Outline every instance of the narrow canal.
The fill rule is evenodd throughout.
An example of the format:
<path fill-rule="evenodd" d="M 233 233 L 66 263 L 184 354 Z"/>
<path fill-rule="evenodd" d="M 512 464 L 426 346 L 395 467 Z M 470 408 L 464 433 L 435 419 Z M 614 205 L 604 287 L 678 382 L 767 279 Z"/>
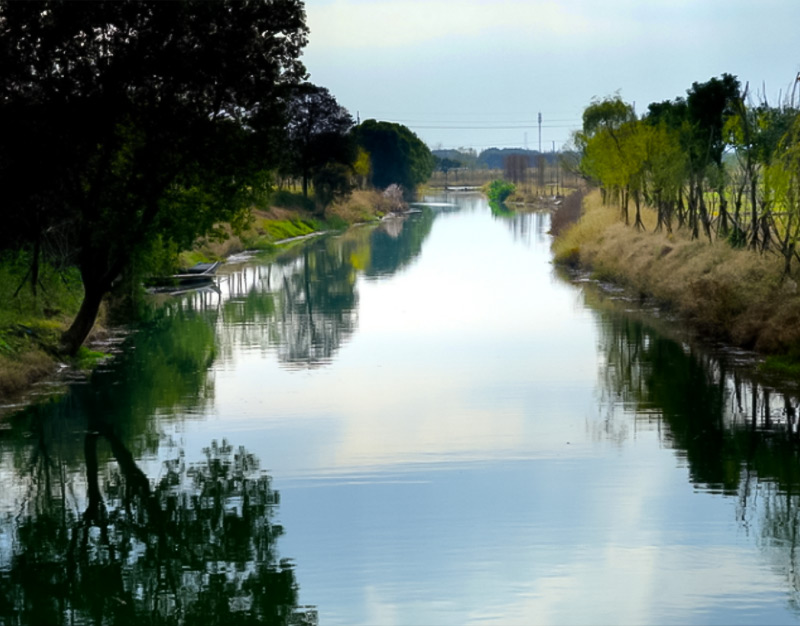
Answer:
<path fill-rule="evenodd" d="M 549 214 L 495 215 L 478 194 L 432 198 L 412 216 L 309 241 L 271 262 L 248 259 L 227 263 L 217 289 L 164 298 L 115 361 L 61 397 L 4 418 L 0 432 L 0 624 L 166 623 L 378 625 L 503 624 L 794 624 L 800 622 L 798 559 L 800 492 L 795 398 L 764 385 L 734 366 L 732 356 L 714 355 L 662 334 L 597 291 L 558 276 L 550 260 Z"/>

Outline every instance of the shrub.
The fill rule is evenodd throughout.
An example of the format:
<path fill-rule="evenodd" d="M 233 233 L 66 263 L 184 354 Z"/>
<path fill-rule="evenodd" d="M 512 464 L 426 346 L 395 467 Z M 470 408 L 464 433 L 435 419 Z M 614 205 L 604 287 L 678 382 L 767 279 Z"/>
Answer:
<path fill-rule="evenodd" d="M 516 188 L 514 184 L 504 181 L 498 179 L 491 182 L 485 187 L 485 191 L 489 199 L 490 203 L 502 204 L 510 195 L 516 191 Z"/>

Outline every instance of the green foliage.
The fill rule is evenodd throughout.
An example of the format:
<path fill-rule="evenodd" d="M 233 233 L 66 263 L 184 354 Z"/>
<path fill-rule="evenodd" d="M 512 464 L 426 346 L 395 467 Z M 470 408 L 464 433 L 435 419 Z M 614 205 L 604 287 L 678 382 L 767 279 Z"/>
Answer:
<path fill-rule="evenodd" d="M 105 359 L 109 358 L 109 354 L 98 351 L 91 350 L 84 346 L 81 346 L 78 351 L 73 360 L 74 364 L 78 369 L 87 370 L 93 369 L 98 364 Z"/>
<path fill-rule="evenodd" d="M 350 225 L 345 219 L 337 215 L 333 215 L 333 216 L 326 218 L 325 222 L 326 226 L 326 230 L 330 230 L 339 231 L 347 229 Z"/>
<path fill-rule="evenodd" d="M 150 252 L 155 238 L 184 249 L 221 222 L 245 223 L 250 205 L 268 190 L 272 179 L 265 172 L 276 165 L 276 149 L 286 125 L 282 115 L 286 91 L 306 74 L 299 57 L 307 36 L 302 3 L 291 1 L 241 3 L 230 0 L 208 3 L 185 1 L 164 3 L 86 2 L 68 5 L 61 2 L 19 3 L 1 0 L 0 9 L 0 136 L 0 165 L 15 234 L 0 245 L 39 244 L 42 238 L 58 235 L 60 246 L 80 268 L 86 303 L 63 339 L 66 351 L 74 353 L 90 331 L 103 296 L 135 259 Z"/>
<path fill-rule="evenodd" d="M 726 143 L 723 134 L 723 128 L 727 118 L 735 113 L 735 104 L 739 99 L 740 83 L 736 77 L 725 73 L 719 78 L 714 77 L 703 83 L 695 82 L 687 92 L 687 107 L 688 119 L 693 128 L 692 159 L 698 169 L 710 160 L 720 166 Z"/>
<path fill-rule="evenodd" d="M 599 132 L 606 131 L 612 133 L 626 123 L 636 119 L 633 107 L 622 100 L 618 93 L 602 100 L 595 98 L 583 113 L 583 133 L 586 138 L 590 138 Z"/>
<path fill-rule="evenodd" d="M 324 208 L 331 204 L 335 199 L 346 197 L 352 189 L 351 176 L 350 168 L 342 164 L 334 163 L 329 163 L 315 171 L 312 180 L 316 200 L 318 204 L 324 212 Z"/>
<path fill-rule="evenodd" d="M 407 197 L 412 196 L 417 186 L 428 180 L 433 172 L 434 160 L 430 151 L 417 135 L 403 125 L 389 122 L 381 122 L 371 119 L 365 121 L 353 130 L 358 145 L 370 155 L 372 174 L 372 184 L 381 189 L 386 188 L 393 184 L 401 185 Z"/>
<path fill-rule="evenodd" d="M 671 232 L 674 217 L 697 238 L 701 228 L 710 241 L 715 236 L 735 247 L 749 247 L 763 251 L 772 246 L 778 248 L 785 260 L 785 272 L 789 273 L 800 234 L 800 184 L 796 175 L 800 161 L 796 156 L 800 133 L 795 130 L 799 111 L 786 105 L 773 109 L 764 102 L 756 106 L 748 105 L 747 89 L 741 94 L 739 80 L 728 73 L 702 83 L 694 82 L 685 97 L 649 104 L 646 117 L 636 120 L 631 107 L 616 96 L 592 102 L 584 111 L 584 129 L 575 136 L 582 153 L 580 169 L 585 176 L 602 185 L 605 199 L 618 199 L 624 219 L 628 223 L 628 204 L 632 199 L 636 207 L 636 226 L 641 228 L 640 205 L 645 202 L 657 209 L 657 228 Z"/>
<path fill-rule="evenodd" d="M 276 207 L 302 211 L 313 212 L 314 208 L 314 204 L 313 200 L 303 196 L 303 194 L 284 189 L 280 189 L 273 192 L 270 198 L 270 204 Z"/>
<path fill-rule="evenodd" d="M 273 242 L 303 236 L 321 230 L 320 223 L 315 220 L 310 220 L 295 219 L 291 220 L 262 220 L 261 227 Z"/>
<path fill-rule="evenodd" d="M 759 365 L 759 369 L 764 372 L 769 372 L 793 378 L 800 378 L 800 354 L 795 353 L 787 355 L 775 355 L 769 356 Z"/>
<path fill-rule="evenodd" d="M 31 252 L 24 250 L 8 251 L 0 255 L 0 329 L 19 323 L 28 325 L 37 320 L 66 317 L 74 314 L 80 305 L 81 293 L 80 276 L 75 268 L 57 268 L 45 262 L 41 265 L 35 294 L 28 275 L 31 262 Z"/>
<path fill-rule="evenodd" d="M 491 203 L 500 204 L 504 203 L 507 198 L 517 190 L 514 184 L 499 179 L 493 181 L 484 187 L 485 192 L 490 202 Z"/>
<path fill-rule="evenodd" d="M 339 105 L 326 88 L 303 82 L 294 88 L 288 103 L 287 141 L 284 150 L 283 172 L 302 179 L 303 196 L 308 198 L 308 181 L 313 180 L 318 199 L 324 208 L 336 195 L 349 192 L 349 172 L 343 173 L 358 158 L 357 147 L 352 137 L 348 132 L 353 125 L 353 119 L 345 108 Z M 317 189 L 318 182 L 322 189 Z"/>

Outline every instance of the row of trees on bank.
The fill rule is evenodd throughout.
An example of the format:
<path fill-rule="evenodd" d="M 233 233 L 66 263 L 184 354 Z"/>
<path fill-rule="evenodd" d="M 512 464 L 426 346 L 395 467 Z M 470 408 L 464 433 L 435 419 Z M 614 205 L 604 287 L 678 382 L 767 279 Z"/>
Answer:
<path fill-rule="evenodd" d="M 403 125 L 370 119 L 356 126 L 349 112 L 339 104 L 326 88 L 307 83 L 300 83 L 287 99 L 286 116 L 286 144 L 277 156 L 280 160 L 278 170 L 281 177 L 300 180 L 304 197 L 308 197 L 309 183 L 313 186 L 318 206 L 323 207 L 330 203 L 334 198 L 347 195 L 355 186 L 364 185 L 367 181 L 377 188 L 384 189 L 393 184 L 401 186 L 410 197 L 416 188 L 428 179 L 433 171 L 435 160 L 427 146 L 409 129 Z"/>
<path fill-rule="evenodd" d="M 733 245 L 763 251 L 776 251 L 783 255 L 787 274 L 797 253 L 796 246 L 800 233 L 800 116 L 795 100 L 796 82 L 785 101 L 772 107 L 764 97 L 756 104 L 747 84 L 743 87 L 735 76 L 725 74 L 702 83 L 695 82 L 684 97 L 650 104 L 645 114 L 638 118 L 633 107 L 617 95 L 593 102 L 584 110 L 582 130 L 575 135 L 575 142 L 582 154 L 580 172 L 600 185 L 606 199 L 619 202 L 623 219 L 629 224 L 631 202 L 634 210 L 633 225 L 642 230 L 641 207 L 645 203 L 657 209 L 657 230 L 671 231 L 675 225 L 688 228 L 692 236 L 725 239 Z"/>
<path fill-rule="evenodd" d="M 138 1 L 68 3 L 55 0 L 29 3 L 0 0 L 0 181 L 4 194 L 4 227 L 0 233 L 0 251 L 26 251 L 30 256 L 29 282 L 35 290 L 42 260 L 78 267 L 84 288 L 83 306 L 62 339 L 65 352 L 75 353 L 92 328 L 102 299 L 120 277 L 158 249 L 186 249 L 222 222 L 244 225 L 252 206 L 265 203 L 277 178 L 289 176 L 299 180 L 306 195 L 311 184 L 322 204 L 349 191 L 356 180 L 372 180 L 377 187 L 397 183 L 410 191 L 431 174 L 432 157 L 422 142 L 405 127 L 370 120 L 354 128 L 352 117 L 325 88 L 309 84 L 300 56 L 309 36 L 302 0 Z"/>

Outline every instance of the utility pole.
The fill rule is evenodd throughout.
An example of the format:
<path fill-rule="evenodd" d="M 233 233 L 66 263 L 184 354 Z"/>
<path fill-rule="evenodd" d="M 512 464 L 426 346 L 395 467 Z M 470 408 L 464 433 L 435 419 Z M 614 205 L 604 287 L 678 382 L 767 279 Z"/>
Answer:
<path fill-rule="evenodd" d="M 555 143 L 554 139 L 552 143 L 553 149 L 553 156 L 555 169 L 556 189 L 555 195 L 558 196 L 559 194 L 559 172 L 560 166 L 558 158 L 555 147 Z"/>
<path fill-rule="evenodd" d="M 540 154 L 542 149 L 541 146 L 541 133 L 542 115 L 540 111 L 538 114 L 538 133 L 539 137 L 538 146 L 538 150 Z"/>

